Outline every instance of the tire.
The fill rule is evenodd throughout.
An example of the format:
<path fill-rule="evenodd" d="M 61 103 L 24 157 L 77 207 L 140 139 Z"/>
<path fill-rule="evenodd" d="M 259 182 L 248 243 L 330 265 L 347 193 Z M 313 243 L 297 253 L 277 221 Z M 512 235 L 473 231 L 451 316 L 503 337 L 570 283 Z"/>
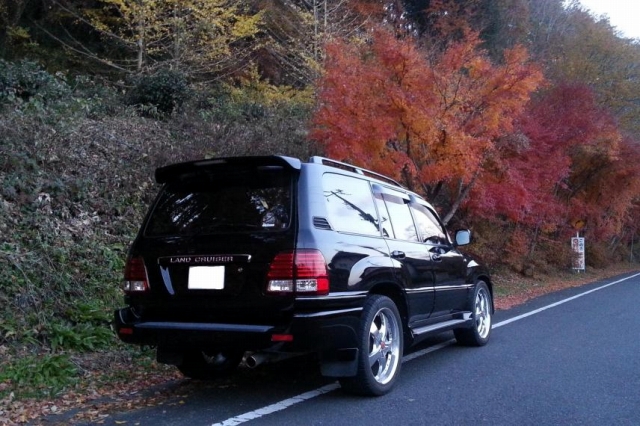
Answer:
<path fill-rule="evenodd" d="M 225 376 L 235 370 L 241 362 L 244 353 L 239 351 L 234 351 L 224 352 L 193 350 L 184 353 L 182 363 L 176 367 L 184 376 L 189 378 L 201 380 L 211 380 Z"/>
<path fill-rule="evenodd" d="M 487 285 L 484 281 L 478 281 L 475 286 L 472 300 L 470 300 L 469 309 L 472 313 L 472 326 L 469 328 L 453 330 L 455 337 L 458 343 L 465 346 L 484 346 L 489 340 L 491 332 L 493 308 L 491 293 Z"/>
<path fill-rule="evenodd" d="M 358 333 L 358 365 L 356 377 L 341 378 L 340 382 L 343 389 L 348 392 L 362 395 L 375 396 L 384 395 L 390 391 L 400 372 L 403 347 L 403 334 L 401 318 L 397 308 L 393 301 L 386 296 L 374 295 L 367 299 L 363 308 Z"/>

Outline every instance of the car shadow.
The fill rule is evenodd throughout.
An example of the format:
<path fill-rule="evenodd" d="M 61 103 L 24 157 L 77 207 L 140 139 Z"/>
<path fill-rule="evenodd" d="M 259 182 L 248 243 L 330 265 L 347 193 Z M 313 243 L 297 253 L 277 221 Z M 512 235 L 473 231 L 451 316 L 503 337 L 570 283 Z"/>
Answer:
<path fill-rule="evenodd" d="M 253 411 L 297 397 L 302 394 L 336 383 L 336 379 L 321 377 L 318 356 L 308 354 L 273 363 L 265 363 L 253 368 L 242 365 L 230 375 L 210 381 L 187 379 L 177 379 L 148 389 L 139 397 L 140 404 L 130 404 L 125 407 L 115 403 L 110 410 L 108 404 L 103 407 L 105 411 L 99 422 L 106 425 L 127 424 L 150 424 L 159 425 L 190 424 L 190 419 L 196 424 L 202 424 L 225 420 L 241 414 Z M 405 352 L 405 357 L 425 350 L 451 340 L 453 336 L 450 332 L 428 338 Z M 330 397 L 349 400 L 363 397 L 346 394 L 338 388 Z M 95 424 L 92 422 L 73 422 L 77 424 Z"/>

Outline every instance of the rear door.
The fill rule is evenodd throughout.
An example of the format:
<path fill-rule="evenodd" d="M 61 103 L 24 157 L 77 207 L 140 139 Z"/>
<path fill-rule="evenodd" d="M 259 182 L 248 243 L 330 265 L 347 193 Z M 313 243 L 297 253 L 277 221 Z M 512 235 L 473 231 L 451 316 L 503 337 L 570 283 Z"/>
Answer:
<path fill-rule="evenodd" d="M 419 241 L 418 234 L 409 207 L 409 196 L 404 192 L 389 188 L 375 185 L 374 190 L 376 201 L 381 218 L 382 231 L 387 241 L 392 258 L 401 266 L 398 270 L 401 275 L 400 279 L 404 283 L 407 297 L 410 324 L 416 324 L 428 318 L 433 310 L 435 285 L 434 263 L 427 247 Z"/>
<path fill-rule="evenodd" d="M 143 312 L 147 320 L 233 323 L 248 324 L 273 323 L 286 320 L 286 309 L 292 298 L 268 296 L 265 291 L 267 271 L 271 262 L 279 252 L 293 249 L 296 235 L 295 188 L 299 170 L 279 157 L 249 157 L 245 159 L 218 160 L 206 163 L 193 163 L 158 172 L 157 176 L 166 182 L 132 251 L 132 255 L 141 255 L 145 261 L 152 295 L 145 303 Z"/>

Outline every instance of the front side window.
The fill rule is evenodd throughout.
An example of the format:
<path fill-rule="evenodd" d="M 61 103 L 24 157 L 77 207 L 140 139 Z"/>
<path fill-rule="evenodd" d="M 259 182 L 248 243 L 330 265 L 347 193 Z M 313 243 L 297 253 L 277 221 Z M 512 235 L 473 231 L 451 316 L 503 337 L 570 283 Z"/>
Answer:
<path fill-rule="evenodd" d="M 249 231 L 277 231 L 289 227 L 291 212 L 291 177 L 284 173 L 253 173 L 235 176 L 231 179 L 220 176 L 184 182 L 169 183 L 162 190 L 145 230 L 145 236 L 197 235 Z"/>
<path fill-rule="evenodd" d="M 329 221 L 334 229 L 338 231 L 375 236 L 379 236 L 378 219 L 369 183 L 365 180 L 326 172 L 323 176 L 323 191 L 326 202 Z"/>
<path fill-rule="evenodd" d="M 410 205 L 422 242 L 429 242 L 437 244 L 446 244 L 448 241 L 445 233 L 434 213 L 427 207 L 416 203 Z"/>

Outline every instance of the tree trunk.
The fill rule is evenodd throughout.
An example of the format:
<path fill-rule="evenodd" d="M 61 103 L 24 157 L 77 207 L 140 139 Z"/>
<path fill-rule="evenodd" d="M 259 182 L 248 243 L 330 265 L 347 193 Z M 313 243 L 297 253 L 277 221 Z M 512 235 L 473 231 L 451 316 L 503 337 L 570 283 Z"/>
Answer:
<path fill-rule="evenodd" d="M 458 195 L 454 201 L 446 214 L 443 219 L 443 222 L 446 226 L 453 217 L 459 208 L 462 202 L 468 196 L 480 173 L 480 168 L 475 172 L 470 181 L 466 186 L 461 183 L 460 188 Z"/>

